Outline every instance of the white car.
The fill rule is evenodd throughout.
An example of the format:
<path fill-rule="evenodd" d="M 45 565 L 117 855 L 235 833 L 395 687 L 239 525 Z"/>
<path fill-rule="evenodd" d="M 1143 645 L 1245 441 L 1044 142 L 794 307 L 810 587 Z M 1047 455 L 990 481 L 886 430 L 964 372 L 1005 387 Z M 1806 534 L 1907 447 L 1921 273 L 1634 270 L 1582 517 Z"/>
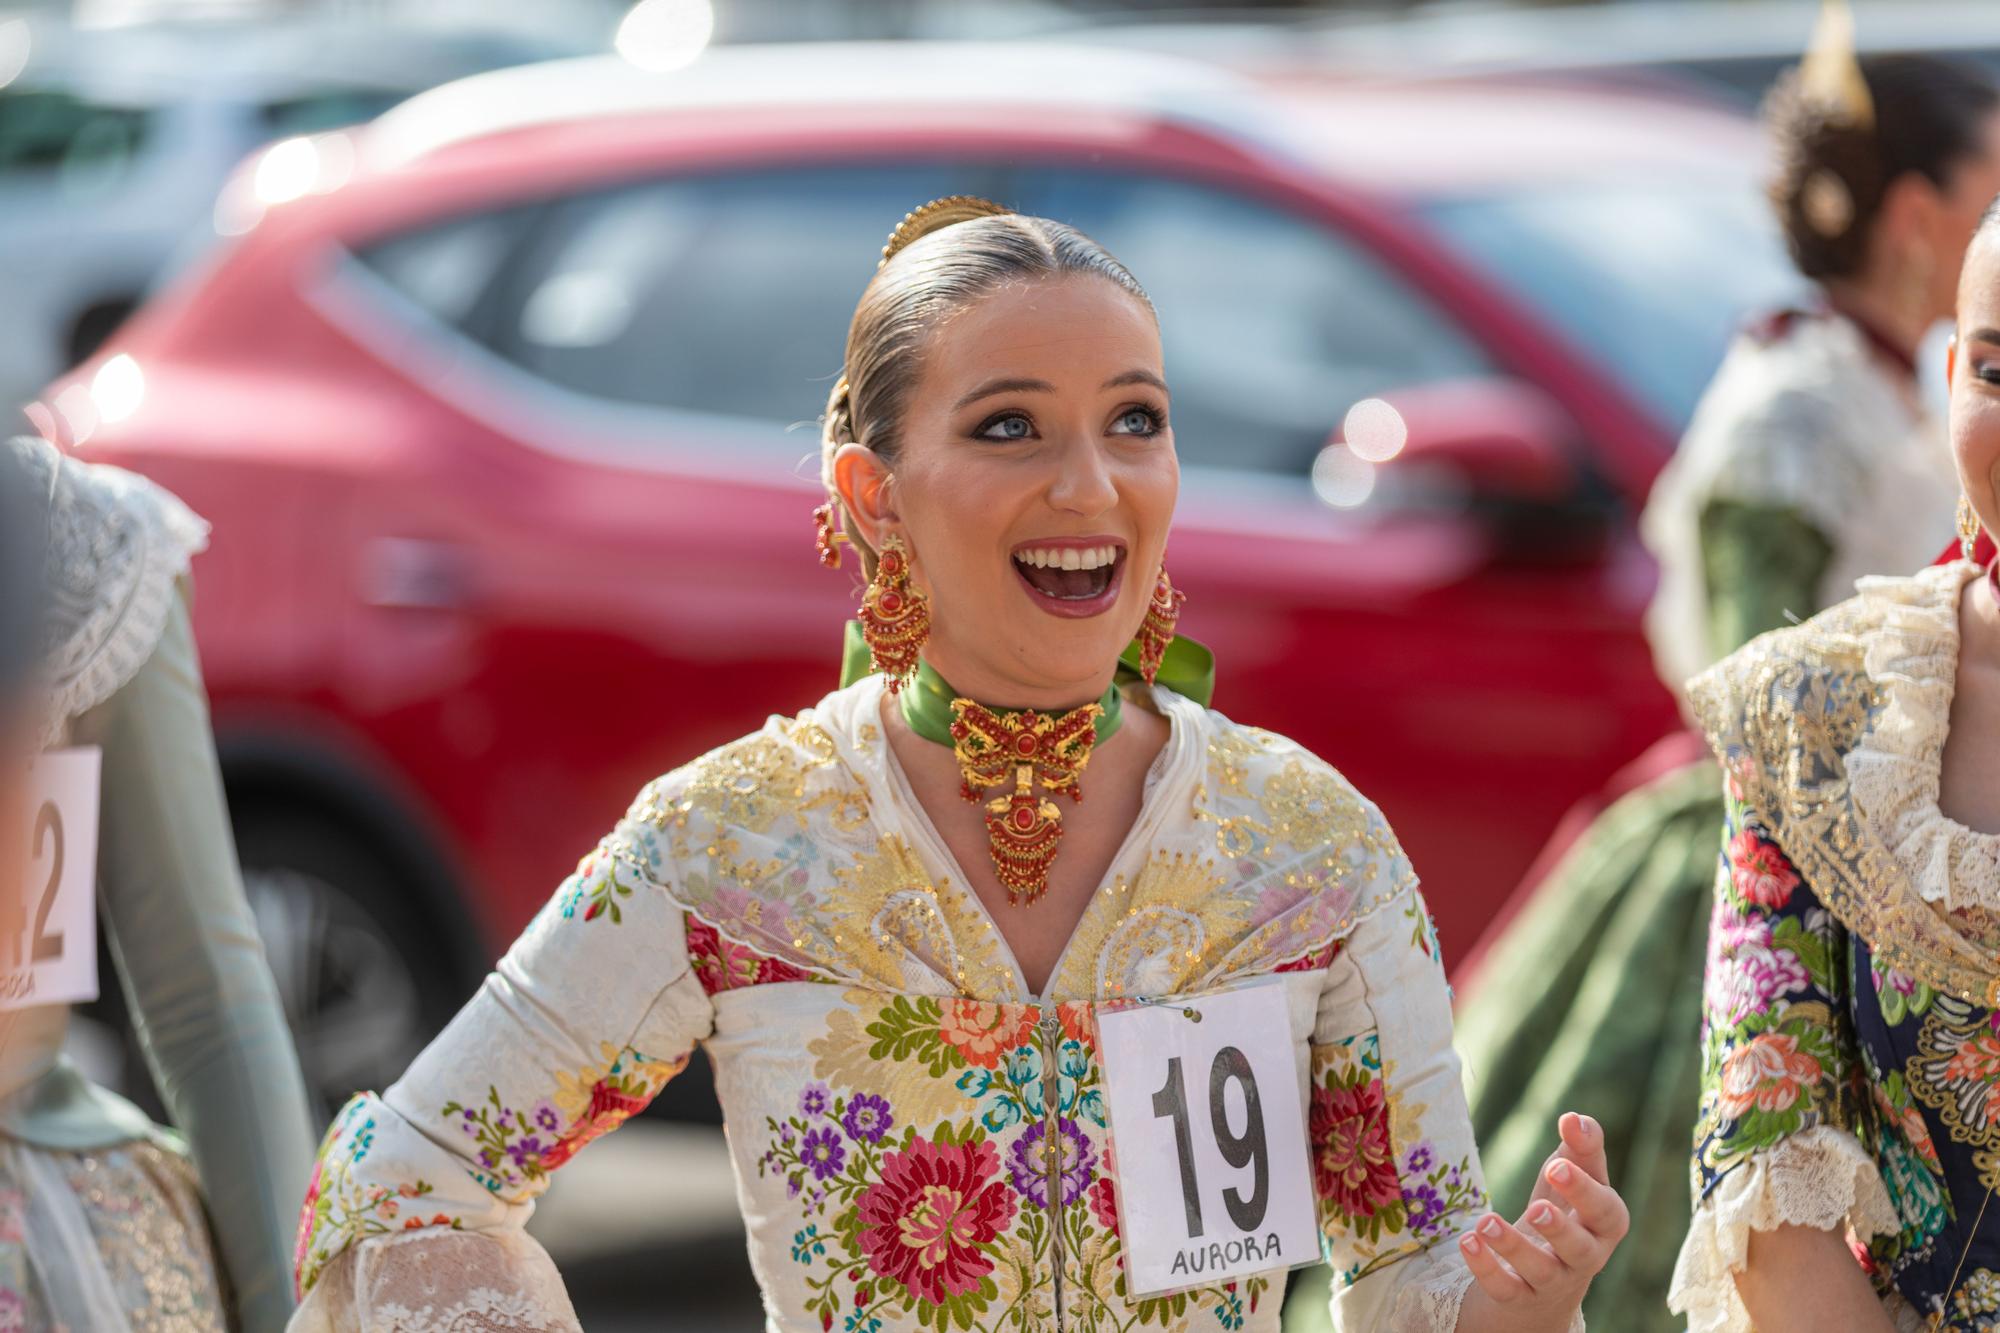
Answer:
<path fill-rule="evenodd" d="M 32 398 L 49 380 L 88 354 L 134 309 L 163 270 L 213 240 L 212 213 L 219 188 L 243 157 L 268 142 L 364 121 L 414 93 L 462 75 L 586 49 L 513 34 L 263 19 L 255 23 L 157 23 L 91 31 L 0 16 L 0 311 L 5 311 L 6 335 L 0 338 L 0 417 Z"/>

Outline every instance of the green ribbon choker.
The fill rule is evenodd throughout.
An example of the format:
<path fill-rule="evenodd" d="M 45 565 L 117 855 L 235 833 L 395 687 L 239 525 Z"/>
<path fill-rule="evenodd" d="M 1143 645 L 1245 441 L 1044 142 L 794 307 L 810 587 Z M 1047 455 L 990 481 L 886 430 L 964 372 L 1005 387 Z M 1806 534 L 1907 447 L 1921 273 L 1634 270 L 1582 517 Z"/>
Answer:
<path fill-rule="evenodd" d="M 1154 683 L 1205 707 L 1211 704 L 1217 667 L 1212 651 L 1198 641 L 1181 634 L 1168 645 Z M 871 657 L 858 620 L 846 623 L 840 684 L 844 688 L 872 673 Z M 1122 685 L 1144 680 L 1139 667 L 1138 647 L 1135 641 L 1120 656 L 1112 688 L 1100 702 L 1105 708 L 1111 730 L 1117 727 L 1115 697 Z M 918 676 L 900 692 L 907 718 L 911 700 L 928 674 L 942 696 L 944 717 L 949 723 L 950 703 L 955 696 L 948 685 L 920 661 Z M 950 745 L 948 730 L 942 737 L 918 731 L 929 739 Z M 1101 718 L 1099 740 L 1111 735 Z M 913 729 L 919 729 L 916 719 L 910 718 Z"/>
<path fill-rule="evenodd" d="M 921 737 L 949 748 L 953 747 L 954 700 L 962 698 L 928 663 L 920 660 L 916 672 L 898 694 L 902 713 L 912 730 Z M 1115 681 L 1096 702 L 1100 710 L 1094 721 L 1095 741 L 1100 744 L 1115 734 L 1122 722 L 1122 695 Z M 1073 710 L 994 710 L 990 711 L 1012 715 L 1024 712 L 1041 712 L 1046 716 L 1059 716 Z"/>

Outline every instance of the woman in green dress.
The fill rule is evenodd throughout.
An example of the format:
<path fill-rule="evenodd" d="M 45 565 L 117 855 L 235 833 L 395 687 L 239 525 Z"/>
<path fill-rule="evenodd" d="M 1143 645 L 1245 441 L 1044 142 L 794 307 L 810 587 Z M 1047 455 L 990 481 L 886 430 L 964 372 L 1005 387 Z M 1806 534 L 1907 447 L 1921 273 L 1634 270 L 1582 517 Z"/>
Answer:
<path fill-rule="evenodd" d="M 1980 76 L 1931 60 L 1905 56 L 1860 61 L 1838 43 L 1821 46 L 1778 84 L 1765 109 L 1779 164 L 1770 193 L 1795 263 L 1820 289 L 1814 304 L 1758 320 L 1733 346 L 1649 503 L 1642 529 L 1662 572 L 1647 626 L 1664 679 L 1676 685 L 1753 637 L 1846 599 L 1861 574 L 1907 572 L 1927 563 L 1949 540 L 1957 491 L 1946 436 L 1921 404 L 1915 353 L 1932 325 L 1951 314 L 1956 275 L 1982 208 L 2000 186 L 2000 99 Z M 1687 1146 L 1697 1113 L 1703 960 L 1723 815 L 1719 775 L 1677 736 L 1680 765 L 1614 801 L 1577 841 L 1487 955 L 1461 994 L 1459 1035 L 1473 1116 L 1496 1202 L 1503 1204 L 1530 1188 L 1547 1150 L 1522 1132 L 1554 1105 L 1584 1109 L 1605 1125 L 1613 1172 L 1631 1205 L 1635 1231 L 1592 1290 L 1587 1313 L 1603 1326 L 1638 1331 L 1684 1327 L 1664 1305 L 1677 1251 L 1688 1227 Z"/>

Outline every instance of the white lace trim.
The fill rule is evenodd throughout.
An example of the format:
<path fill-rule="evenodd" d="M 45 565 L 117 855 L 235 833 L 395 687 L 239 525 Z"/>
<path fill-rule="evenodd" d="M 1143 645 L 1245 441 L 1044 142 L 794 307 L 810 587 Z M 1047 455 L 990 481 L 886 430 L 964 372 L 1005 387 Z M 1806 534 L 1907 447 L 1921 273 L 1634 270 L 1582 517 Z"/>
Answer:
<path fill-rule="evenodd" d="M 1668 1301 L 1670 1311 L 1688 1316 L 1690 1333 L 1755 1333 L 1734 1279 L 1745 1267 L 1750 1235 L 1789 1224 L 1831 1231 L 1844 1226 L 1863 1238 L 1898 1232 L 1901 1224 L 1875 1163 L 1855 1136 L 1837 1127 L 1822 1125 L 1791 1135 L 1728 1173 L 1698 1206 L 1672 1276 Z"/>
<path fill-rule="evenodd" d="M 1475 1275 L 1460 1261 L 1438 1277 L 1405 1289 L 1400 1295 L 1391 1322 L 1392 1333 L 1455 1333 L 1466 1296 L 1476 1283 Z M 1566 1333 L 1586 1333 L 1585 1319 L 1580 1309 L 1567 1327 Z"/>
<path fill-rule="evenodd" d="M 466 1232 L 429 1229 L 367 1240 L 340 1255 L 322 1274 L 287 1327 L 289 1333 L 579 1333 L 582 1329 L 555 1267 L 539 1243 L 519 1232 Z"/>
<path fill-rule="evenodd" d="M 44 658 L 50 694 L 41 737 L 43 748 L 59 743 L 70 720 L 109 699 L 135 675 L 155 649 L 175 602 L 177 583 L 207 541 L 208 525 L 171 494 L 129 471 L 68 458 L 45 441 L 25 437 L 8 443 L 48 495 L 51 613 Z"/>
<path fill-rule="evenodd" d="M 1927 570 L 1913 578 L 1867 579 L 1860 584 L 1860 600 L 1880 610 L 1880 624 L 1866 635 L 1863 666 L 1884 696 L 1876 721 L 1845 759 L 1848 781 L 1858 807 L 1926 901 L 1954 910 L 1975 906 L 2000 911 L 2000 836 L 1976 831 L 1946 816 L 1939 806 L 1942 755 L 1947 737 L 1959 650 L 1958 599 L 1964 584 L 1980 572 L 1974 565 L 1962 562 Z"/>

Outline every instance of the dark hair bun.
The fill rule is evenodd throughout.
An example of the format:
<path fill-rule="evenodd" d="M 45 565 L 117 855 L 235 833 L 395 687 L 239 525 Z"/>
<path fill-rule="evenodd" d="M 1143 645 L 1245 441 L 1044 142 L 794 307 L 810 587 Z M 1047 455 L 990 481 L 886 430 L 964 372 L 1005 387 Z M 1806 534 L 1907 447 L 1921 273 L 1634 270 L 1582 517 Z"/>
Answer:
<path fill-rule="evenodd" d="M 1977 70 L 1924 55 L 1885 55 L 1861 58 L 1859 66 L 1873 104 L 1872 125 L 1856 118 L 1849 109 L 1810 92 L 1796 67 L 1786 71 L 1765 101 L 1763 115 L 1776 149 L 1776 172 L 1768 190 L 1793 260 L 1803 275 L 1816 279 L 1850 276 L 1864 267 L 1875 220 L 1892 183 L 1913 170 L 1943 188 L 1960 162 L 1978 151 L 1981 123 L 2000 103 L 2000 94 Z"/>

